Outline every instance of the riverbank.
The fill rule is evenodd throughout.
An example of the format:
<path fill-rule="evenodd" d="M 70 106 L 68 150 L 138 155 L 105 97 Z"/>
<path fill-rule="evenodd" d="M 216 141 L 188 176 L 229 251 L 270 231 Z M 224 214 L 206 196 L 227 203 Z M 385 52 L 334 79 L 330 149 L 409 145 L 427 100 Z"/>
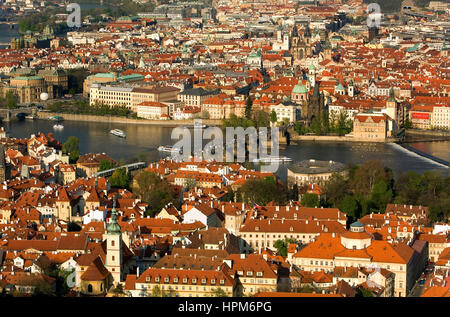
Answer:
<path fill-rule="evenodd" d="M 450 139 L 450 132 L 448 131 L 441 131 L 425 130 L 413 129 L 409 129 L 407 130 L 406 131 L 405 138 L 402 143 L 428 142 L 441 141 L 449 141 Z"/>
<path fill-rule="evenodd" d="M 308 135 L 295 135 L 290 138 L 290 141 L 295 143 L 299 141 L 303 141 L 326 142 L 346 142 L 369 143 L 394 143 L 398 141 L 398 140 L 393 138 L 380 141 L 367 141 L 367 139 L 363 139 L 355 138 L 351 136 L 330 136 L 324 135 L 326 136 Z"/>
<path fill-rule="evenodd" d="M 152 125 L 167 127 L 190 125 L 193 123 L 193 120 L 160 120 L 138 119 L 134 119 L 122 117 L 110 116 L 101 116 L 82 114 L 55 113 L 53 112 L 43 112 L 41 111 L 37 113 L 38 119 L 46 120 L 50 117 L 54 116 L 58 116 L 62 117 L 67 121 L 94 122 L 114 123 L 129 124 Z M 211 125 L 217 126 L 222 124 L 221 120 L 202 119 L 202 124 Z"/>

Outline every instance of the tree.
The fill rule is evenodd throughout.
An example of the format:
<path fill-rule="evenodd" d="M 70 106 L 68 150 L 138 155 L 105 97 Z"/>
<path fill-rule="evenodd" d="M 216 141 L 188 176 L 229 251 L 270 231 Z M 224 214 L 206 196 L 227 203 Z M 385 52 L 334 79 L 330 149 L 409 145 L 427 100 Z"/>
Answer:
<path fill-rule="evenodd" d="M 368 289 L 362 288 L 363 287 L 359 288 L 358 289 L 355 294 L 355 297 L 373 297 L 373 293 Z"/>
<path fill-rule="evenodd" d="M 129 184 L 129 177 L 125 169 L 126 168 L 117 168 L 113 173 L 109 180 L 112 187 L 119 188 L 127 188 Z"/>
<path fill-rule="evenodd" d="M 275 111 L 273 109 L 270 115 L 270 120 L 272 123 L 276 123 L 277 121 L 277 115 Z"/>
<path fill-rule="evenodd" d="M 278 252 L 281 256 L 286 257 L 288 252 L 288 246 L 293 243 L 297 244 L 299 242 L 295 239 L 291 238 L 286 238 L 283 240 L 278 240 L 274 243 L 274 247 L 276 248 Z"/>
<path fill-rule="evenodd" d="M 105 159 L 100 161 L 99 172 L 102 171 L 103 171 L 114 168 L 114 163 L 109 160 L 108 160 Z"/>
<path fill-rule="evenodd" d="M 349 217 L 351 217 L 352 222 L 353 221 L 359 218 L 360 214 L 360 209 L 357 201 L 354 196 L 350 195 L 346 195 L 343 199 L 339 204 L 339 209 L 343 212 Z"/>
<path fill-rule="evenodd" d="M 170 203 L 175 203 L 176 199 L 175 194 L 171 185 L 166 180 L 162 179 L 154 173 L 146 171 L 139 173 L 139 175 L 135 178 L 135 182 L 133 187 L 133 191 L 139 198 L 148 203 L 150 207 L 149 212 L 151 216 L 152 216 L 158 212 L 160 212 L 163 207 Z"/>
<path fill-rule="evenodd" d="M 69 154 L 69 159 L 71 163 L 76 163 L 80 155 L 79 148 L 79 140 L 78 138 L 74 136 L 70 136 L 67 140 L 63 145 L 62 147 L 62 151 L 67 154 Z"/>
<path fill-rule="evenodd" d="M 385 181 L 383 180 L 379 180 L 374 186 L 371 195 L 371 203 L 375 208 L 374 212 L 375 211 L 383 211 L 386 209 L 386 205 L 391 202 L 393 196 L 392 189 L 389 189 Z"/>
<path fill-rule="evenodd" d="M 249 121 L 252 117 L 252 109 L 253 101 L 251 97 L 249 95 L 246 101 L 245 114 L 245 116 Z"/>
<path fill-rule="evenodd" d="M 8 91 L 5 95 L 6 105 L 8 109 L 13 109 L 17 107 L 17 99 L 16 95 L 14 95 L 12 91 Z"/>
<path fill-rule="evenodd" d="M 320 200 L 318 195 L 310 193 L 306 193 L 302 195 L 301 201 L 301 205 L 305 207 L 319 207 L 320 205 Z"/>
<path fill-rule="evenodd" d="M 36 286 L 33 292 L 33 296 L 35 296 L 42 297 L 40 296 L 48 297 L 52 297 L 56 296 L 55 292 L 52 286 L 48 282 L 44 280 L 40 280 Z"/>
<path fill-rule="evenodd" d="M 228 296 L 224 290 L 222 288 L 218 287 L 214 289 L 213 288 L 213 293 L 214 297 L 228 297 Z"/>
<path fill-rule="evenodd" d="M 363 197 L 368 198 L 372 191 L 376 183 L 380 180 L 384 180 L 387 184 L 391 184 L 393 179 L 391 171 L 387 170 L 382 166 L 380 161 L 376 160 L 370 160 L 363 163 L 354 173 L 351 186 L 355 194 L 359 194 Z"/>
<path fill-rule="evenodd" d="M 118 297 L 119 295 L 123 295 L 124 293 L 123 285 L 120 283 L 118 283 L 116 287 L 112 290 L 112 293 L 116 294 L 115 295 L 115 297 Z"/>
<path fill-rule="evenodd" d="M 286 195 L 285 188 L 280 184 L 272 177 L 267 177 L 263 179 L 250 179 L 242 186 L 240 190 L 242 194 L 244 201 L 250 204 L 254 204 L 265 205 L 271 201 L 274 201 L 278 203 L 284 203 L 286 200 Z"/>
<path fill-rule="evenodd" d="M 76 232 L 81 231 L 82 227 L 81 229 L 80 225 L 73 221 L 71 221 L 67 226 L 67 230 L 70 232 Z"/>
<path fill-rule="evenodd" d="M 333 173 L 326 183 L 325 182 L 324 188 L 327 198 L 327 200 L 331 205 L 335 207 L 343 200 L 345 196 L 349 193 L 348 182 L 342 175 L 337 173 Z"/>
<path fill-rule="evenodd" d="M 165 292 L 164 291 L 163 289 L 162 291 L 158 285 L 155 285 L 152 290 L 151 293 L 151 297 L 167 297 Z"/>

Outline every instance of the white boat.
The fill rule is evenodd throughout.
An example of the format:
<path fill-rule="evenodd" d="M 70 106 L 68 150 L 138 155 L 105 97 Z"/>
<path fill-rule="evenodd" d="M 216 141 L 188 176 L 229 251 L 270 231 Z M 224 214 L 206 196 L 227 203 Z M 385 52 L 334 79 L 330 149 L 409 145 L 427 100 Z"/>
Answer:
<path fill-rule="evenodd" d="M 110 134 L 114 135 L 119 137 L 126 138 L 126 135 L 124 131 L 118 129 L 114 129 L 110 131 Z"/>
<path fill-rule="evenodd" d="M 56 130 L 63 130 L 64 128 L 65 127 L 61 124 L 55 124 L 54 126 L 53 124 L 53 129 Z"/>
<path fill-rule="evenodd" d="M 267 157 L 254 159 L 253 162 L 257 163 L 260 162 L 265 163 L 278 162 L 282 163 L 287 162 L 291 162 L 292 160 L 291 158 L 284 156 L 280 156 L 282 157 Z"/>
<path fill-rule="evenodd" d="M 159 146 L 158 149 L 158 151 L 163 152 L 175 153 L 180 152 L 181 154 L 181 149 L 178 150 L 174 148 L 171 146 Z"/>
<path fill-rule="evenodd" d="M 25 116 L 25 119 L 28 120 L 34 120 L 35 118 L 35 116 L 31 115 Z"/>

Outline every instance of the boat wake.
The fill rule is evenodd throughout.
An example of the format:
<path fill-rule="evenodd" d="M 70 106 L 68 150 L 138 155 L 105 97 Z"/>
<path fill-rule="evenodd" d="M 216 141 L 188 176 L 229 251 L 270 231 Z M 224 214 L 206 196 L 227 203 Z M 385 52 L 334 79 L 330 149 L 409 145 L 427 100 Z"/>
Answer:
<path fill-rule="evenodd" d="M 395 148 L 399 150 L 412 156 L 418 157 L 426 161 L 438 166 L 448 168 L 448 165 L 446 165 L 428 157 L 421 155 L 396 143 L 387 143 L 389 144 Z"/>

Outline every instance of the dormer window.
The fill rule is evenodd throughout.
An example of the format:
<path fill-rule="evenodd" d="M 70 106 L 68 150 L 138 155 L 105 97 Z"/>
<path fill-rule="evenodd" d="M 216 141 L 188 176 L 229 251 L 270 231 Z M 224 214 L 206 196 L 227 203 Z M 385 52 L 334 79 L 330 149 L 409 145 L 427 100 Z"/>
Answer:
<path fill-rule="evenodd" d="M 292 226 L 291 228 L 290 226 L 290 231 L 293 232 L 294 231 Z"/>
<path fill-rule="evenodd" d="M 257 272 L 257 275 L 258 277 L 262 277 L 263 276 L 263 272 Z"/>
<path fill-rule="evenodd" d="M 247 274 L 247 276 L 253 276 L 253 272 L 252 271 L 248 271 Z"/>
<path fill-rule="evenodd" d="M 165 283 L 168 283 L 169 282 L 169 278 L 167 277 L 165 277 L 164 280 Z"/>
<path fill-rule="evenodd" d="M 150 277 L 146 277 L 146 282 L 150 282 L 151 278 Z"/>
<path fill-rule="evenodd" d="M 160 281 L 160 277 L 156 277 L 155 280 L 155 282 L 159 283 Z"/>
<path fill-rule="evenodd" d="M 225 282 L 222 278 L 220 281 L 220 285 L 223 285 Z"/>
<path fill-rule="evenodd" d="M 202 279 L 201 283 L 204 284 L 206 284 L 206 279 Z"/>
<path fill-rule="evenodd" d="M 197 279 L 195 278 L 193 278 L 192 281 L 193 284 L 197 283 Z"/>
<path fill-rule="evenodd" d="M 173 281 L 174 283 L 178 283 L 178 277 L 174 277 Z"/>
<path fill-rule="evenodd" d="M 215 279 L 211 279 L 211 283 L 213 286 L 216 282 L 216 280 Z"/>
<path fill-rule="evenodd" d="M 185 283 L 187 283 L 187 278 L 183 278 L 183 283 L 187 284 Z"/>
<path fill-rule="evenodd" d="M 256 226 L 255 229 L 257 231 L 259 231 L 259 226 Z"/>

